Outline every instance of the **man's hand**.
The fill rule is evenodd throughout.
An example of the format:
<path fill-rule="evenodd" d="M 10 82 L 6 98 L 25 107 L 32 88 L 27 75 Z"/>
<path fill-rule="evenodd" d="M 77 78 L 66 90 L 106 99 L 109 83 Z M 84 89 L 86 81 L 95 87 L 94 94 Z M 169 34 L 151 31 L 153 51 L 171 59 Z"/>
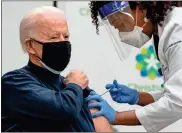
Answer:
<path fill-rule="evenodd" d="M 82 72 L 77 70 L 73 70 L 65 77 L 64 84 L 66 85 L 70 83 L 74 83 L 78 85 L 83 89 L 85 89 L 88 85 L 89 80 L 88 79 L 86 75 Z"/>
<path fill-rule="evenodd" d="M 89 109 L 95 108 L 99 109 L 99 111 L 95 113 L 92 114 L 93 119 L 94 118 L 99 116 L 103 116 L 108 119 L 108 122 L 109 120 L 110 124 L 113 124 L 115 119 L 116 112 L 103 98 L 99 95 L 97 95 L 93 90 L 90 94 L 90 96 L 86 98 L 87 103 L 88 102 L 91 102 L 93 100 L 97 101 L 88 105 Z"/>

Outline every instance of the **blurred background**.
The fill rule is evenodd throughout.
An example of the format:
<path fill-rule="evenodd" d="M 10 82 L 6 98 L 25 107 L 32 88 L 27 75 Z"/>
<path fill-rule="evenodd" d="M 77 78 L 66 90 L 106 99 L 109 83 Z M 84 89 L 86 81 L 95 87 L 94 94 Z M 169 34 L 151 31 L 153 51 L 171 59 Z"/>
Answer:
<path fill-rule="evenodd" d="M 100 30 L 99 34 L 97 36 L 95 26 L 91 22 L 90 12 L 89 8 L 88 1 L 59 1 L 57 3 L 57 7 L 63 10 L 67 18 L 69 29 L 71 34 L 70 38 L 72 46 L 72 55 L 71 60 L 68 66 L 61 74 L 64 76 L 72 69 L 78 69 L 85 72 L 89 79 L 90 88 L 94 89 L 97 93 L 101 94 L 106 91 L 105 84 L 110 83 L 115 79 L 120 83 L 124 84 L 141 91 L 146 91 L 148 92 L 161 89 L 161 85 L 163 81 L 161 76 L 157 74 L 157 69 L 150 72 L 149 68 L 157 65 L 159 69 L 160 67 L 158 64 L 150 64 L 154 62 L 151 57 L 155 55 L 153 47 L 153 41 L 152 39 L 148 42 L 140 49 L 133 48 L 132 55 L 126 60 L 121 62 L 107 33 L 101 22 L 99 31 Z M 2 4 L 2 75 L 9 71 L 20 68 L 28 63 L 28 57 L 23 51 L 20 44 L 19 37 L 19 24 L 21 20 L 27 12 L 36 7 L 43 6 L 53 6 L 53 1 L 3 1 Z M 131 110 L 140 107 L 138 106 L 130 106 L 127 104 L 118 104 L 112 101 L 112 100 L 108 93 L 102 96 L 118 111 L 122 111 Z M 147 132 L 142 126 L 115 126 L 116 130 L 120 132 Z M 182 122 L 181 120 L 177 122 L 162 130 L 162 131 L 167 132 L 175 132 L 182 131 Z M 146 62 L 146 59 L 150 61 L 152 62 Z"/>

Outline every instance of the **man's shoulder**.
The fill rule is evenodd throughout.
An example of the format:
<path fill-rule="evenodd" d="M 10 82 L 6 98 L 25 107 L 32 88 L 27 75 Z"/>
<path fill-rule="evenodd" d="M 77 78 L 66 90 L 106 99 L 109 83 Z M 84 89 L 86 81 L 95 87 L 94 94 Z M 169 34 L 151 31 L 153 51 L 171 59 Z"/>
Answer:
<path fill-rule="evenodd" d="M 27 75 L 24 69 L 26 67 L 21 67 L 23 68 L 13 70 L 5 73 L 2 77 L 2 79 L 3 79 L 16 76 L 25 75 L 23 76 Z"/>
<path fill-rule="evenodd" d="M 28 81 L 34 80 L 34 79 L 28 72 L 25 68 L 25 67 L 22 68 L 13 70 L 8 72 L 3 75 L 1 79 L 3 85 L 4 84 L 8 84 L 6 85 L 11 84 L 17 84 L 19 83 L 27 80 Z"/>

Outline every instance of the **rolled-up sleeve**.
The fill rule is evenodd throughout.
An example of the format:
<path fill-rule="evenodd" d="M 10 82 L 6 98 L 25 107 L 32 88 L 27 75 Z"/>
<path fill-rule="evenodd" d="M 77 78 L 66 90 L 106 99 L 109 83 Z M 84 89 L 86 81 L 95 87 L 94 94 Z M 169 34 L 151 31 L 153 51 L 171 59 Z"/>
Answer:
<path fill-rule="evenodd" d="M 66 86 L 62 91 L 58 92 L 47 88 L 42 85 L 33 78 L 31 76 L 17 72 L 12 74 L 8 74 L 2 77 L 2 104 L 5 111 L 14 117 L 15 116 L 19 117 L 23 116 L 27 116 L 33 118 L 47 119 L 62 120 L 66 120 L 75 119 L 79 114 L 81 110 L 83 103 L 83 93 L 81 87 L 75 84 L 71 83 Z"/>

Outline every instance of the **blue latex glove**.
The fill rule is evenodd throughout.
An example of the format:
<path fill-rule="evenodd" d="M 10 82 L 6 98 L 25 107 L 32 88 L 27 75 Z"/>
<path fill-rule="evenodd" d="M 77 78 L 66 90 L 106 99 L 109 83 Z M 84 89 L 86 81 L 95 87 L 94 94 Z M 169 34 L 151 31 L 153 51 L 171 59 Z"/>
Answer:
<path fill-rule="evenodd" d="M 97 94 L 93 91 L 89 94 L 91 95 L 89 96 L 85 99 L 88 103 L 89 102 L 93 100 L 98 101 L 93 103 L 92 103 L 88 105 L 89 109 L 95 108 L 99 109 L 99 111 L 95 113 L 92 114 L 93 119 L 94 118 L 100 116 L 105 116 L 110 123 L 111 124 L 113 124 L 115 119 L 116 111 L 108 104 L 106 100 L 104 100 L 101 96 Z"/>
<path fill-rule="evenodd" d="M 109 91 L 112 98 L 112 99 L 118 103 L 127 103 L 131 105 L 136 104 L 138 103 L 139 99 L 138 91 L 134 89 L 132 89 L 124 85 L 118 84 L 116 79 L 115 81 L 114 79 L 113 84 L 108 84 L 106 85 L 106 89 L 110 89 Z"/>

